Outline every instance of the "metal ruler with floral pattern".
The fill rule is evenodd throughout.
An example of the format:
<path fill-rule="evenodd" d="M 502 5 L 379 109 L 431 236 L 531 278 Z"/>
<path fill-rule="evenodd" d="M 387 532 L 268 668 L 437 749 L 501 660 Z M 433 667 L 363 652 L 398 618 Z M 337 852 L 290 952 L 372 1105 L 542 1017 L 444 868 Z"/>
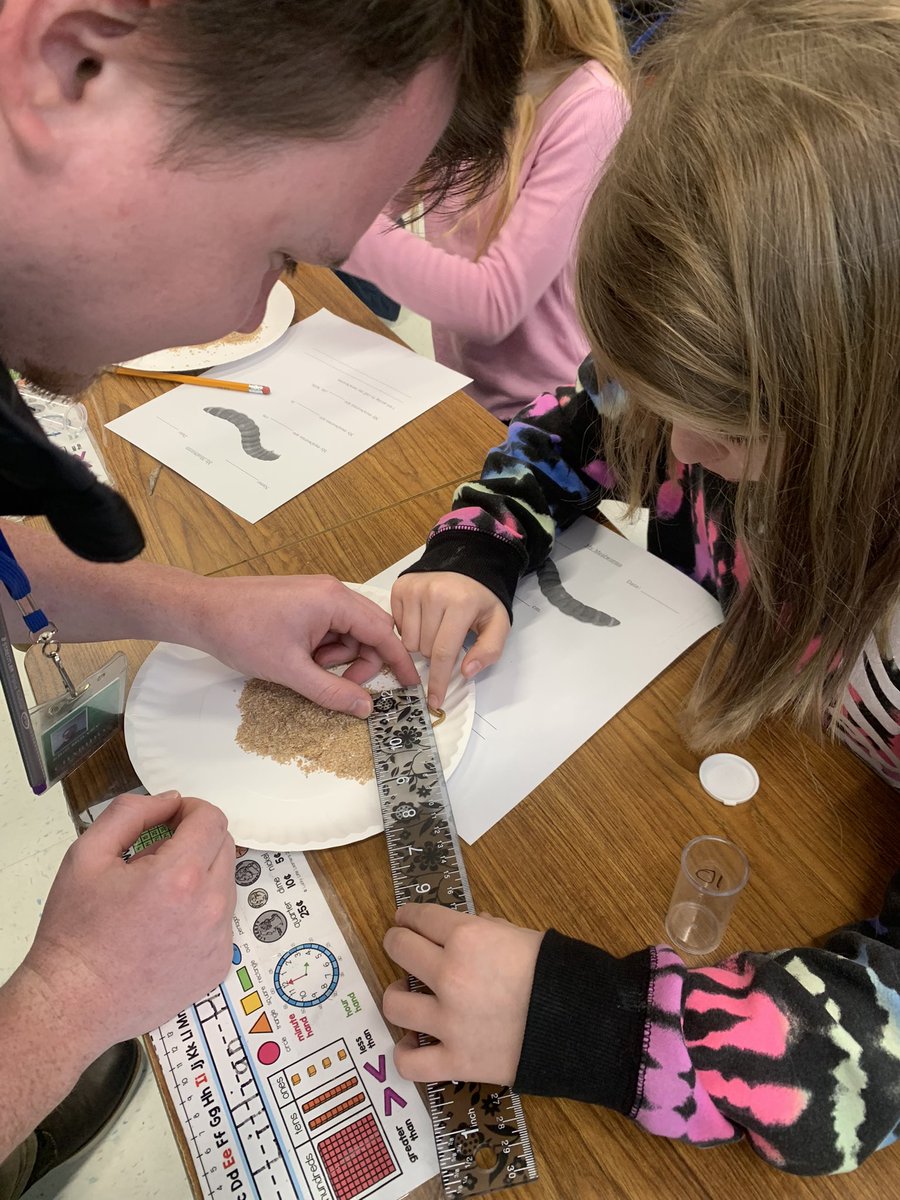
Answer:
<path fill-rule="evenodd" d="M 369 729 L 397 904 L 432 903 L 470 913 L 474 910 L 428 709 L 422 687 L 382 692 L 375 697 Z M 450 1081 L 428 1085 L 427 1092 L 444 1189 L 448 1197 L 476 1196 L 529 1182 L 538 1177 L 519 1096 L 509 1089 L 475 1083 Z M 425 990 L 420 982 L 410 978 L 412 990 Z M 432 1040 L 419 1034 L 422 1045 Z"/>

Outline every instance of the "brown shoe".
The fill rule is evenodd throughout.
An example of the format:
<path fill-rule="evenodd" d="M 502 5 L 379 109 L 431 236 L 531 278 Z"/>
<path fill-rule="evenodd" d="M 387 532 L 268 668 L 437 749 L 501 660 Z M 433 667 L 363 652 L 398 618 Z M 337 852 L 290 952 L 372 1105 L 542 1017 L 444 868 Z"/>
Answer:
<path fill-rule="evenodd" d="M 43 1120 L 35 1131 L 37 1142 L 37 1154 L 34 1167 L 25 1188 L 25 1192 L 51 1171 L 91 1149 L 129 1101 L 142 1075 L 145 1059 L 140 1043 L 136 1039 L 113 1046 L 85 1070 L 72 1092 Z"/>

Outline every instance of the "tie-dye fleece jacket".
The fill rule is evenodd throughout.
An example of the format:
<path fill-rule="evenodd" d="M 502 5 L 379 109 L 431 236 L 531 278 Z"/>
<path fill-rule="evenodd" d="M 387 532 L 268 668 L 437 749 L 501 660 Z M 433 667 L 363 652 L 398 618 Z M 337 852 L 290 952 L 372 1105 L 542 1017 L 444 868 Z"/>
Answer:
<path fill-rule="evenodd" d="M 516 1088 L 527 1093 L 563 1096 L 610 1106 L 653 1133 L 707 1146 L 747 1137 L 758 1153 L 776 1166 L 800 1175 L 851 1171 L 870 1154 L 900 1137 L 900 871 L 891 882 L 879 917 L 833 932 L 819 948 L 795 948 L 769 954 L 744 952 L 713 967 L 688 969 L 669 947 L 655 946 L 622 959 L 551 930 L 545 935 L 538 960 Z M 510 607 L 519 577 L 539 565 L 552 548 L 554 533 L 613 493 L 609 470 L 598 455 L 600 414 L 593 368 L 585 363 L 577 386 L 541 396 L 512 422 L 506 442 L 488 455 L 480 481 L 457 491 L 453 511 L 438 522 L 414 571 L 454 570 L 485 583 Z M 649 548 L 719 596 L 725 606 L 746 577 L 740 550 L 729 537 L 729 486 L 700 467 L 679 465 L 661 481 L 650 516 Z M 881 669 L 857 707 L 871 724 L 847 739 L 877 750 L 896 787 L 900 712 L 885 696 L 900 696 L 900 671 L 876 655 Z M 876 669 L 867 660 L 863 676 Z"/>

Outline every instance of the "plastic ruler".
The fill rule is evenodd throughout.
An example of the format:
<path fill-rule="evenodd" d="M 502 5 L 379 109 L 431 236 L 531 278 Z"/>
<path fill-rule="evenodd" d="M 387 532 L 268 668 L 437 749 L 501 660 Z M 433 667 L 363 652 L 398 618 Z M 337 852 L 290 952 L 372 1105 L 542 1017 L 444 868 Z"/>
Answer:
<path fill-rule="evenodd" d="M 369 727 L 392 875 L 397 903 L 432 903 L 462 911 L 475 912 L 425 697 L 421 687 L 386 691 L 376 696 Z M 519 1096 L 510 1089 L 476 1083 L 451 1081 L 429 1084 L 427 1091 L 443 1185 L 449 1198 L 475 1196 L 536 1180 L 537 1172 Z M 410 987 L 420 991 L 423 985 L 411 978 Z M 430 1040 L 419 1034 L 423 1044 Z"/>

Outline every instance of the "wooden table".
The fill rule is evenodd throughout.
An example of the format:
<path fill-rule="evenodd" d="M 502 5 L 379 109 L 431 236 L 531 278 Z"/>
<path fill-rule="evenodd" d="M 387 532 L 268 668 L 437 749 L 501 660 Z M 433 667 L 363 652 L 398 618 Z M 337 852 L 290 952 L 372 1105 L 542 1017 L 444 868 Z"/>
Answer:
<path fill-rule="evenodd" d="M 147 559 L 209 574 L 421 494 L 447 482 L 459 482 L 480 472 L 484 449 L 497 442 L 499 425 L 488 413 L 460 392 L 378 444 L 369 452 L 313 486 L 256 524 L 251 524 L 215 502 L 168 467 L 159 468 L 157 460 L 105 428 L 105 423 L 166 390 L 170 385 L 106 375 L 89 393 L 93 429 L 117 486 L 139 514 L 147 541 Z M 301 266 L 294 277 L 286 281 L 296 297 L 298 318 L 306 317 L 324 307 L 367 328 L 389 336 L 383 323 L 364 307 L 330 271 Z"/>
<path fill-rule="evenodd" d="M 663 938 L 662 922 L 682 845 L 699 833 L 723 833 L 745 847 L 752 865 L 751 884 L 734 913 L 721 953 L 799 945 L 846 921 L 877 912 L 884 885 L 900 858 L 895 793 L 840 746 L 820 746 L 782 726 L 757 734 L 743 750 L 760 771 L 762 788 L 754 802 L 735 810 L 716 805 L 699 788 L 697 756 L 684 747 L 674 718 L 704 655 L 702 644 L 683 657 L 465 854 L 477 906 L 539 930 L 551 925 L 622 955 Z M 456 479 L 474 472 L 501 427 L 464 397 L 454 397 L 257 525 L 250 527 L 167 471 L 151 498 L 143 485 L 154 462 L 116 438 L 103 445 L 117 479 L 149 529 L 149 556 L 222 575 L 319 572 L 362 582 L 417 546 L 436 516 L 446 510 Z M 513 1193 L 529 1200 L 833 1197 L 871 1198 L 896 1195 L 900 1186 L 900 1149 L 884 1150 L 851 1176 L 806 1180 L 777 1173 L 742 1144 L 705 1152 L 644 1134 L 618 1115 L 572 1102 L 530 1098 L 524 1102 L 541 1179 Z M 332 883 L 381 986 L 396 976 L 379 943 L 395 906 L 382 838 L 311 855 Z M 120 743 L 100 752 L 66 783 L 75 813 L 109 793 L 129 787 L 134 775 Z M 373 326 L 366 313 L 319 273 L 309 272 L 296 289 L 302 302 L 324 297 L 330 308 Z M 117 381 L 101 385 L 97 401 L 109 416 L 141 397 L 134 386 Z M 73 668 L 84 671 L 108 655 L 108 646 L 68 649 Z M 30 672 L 39 694 L 51 680 L 35 662 Z M 150 647 L 133 643 L 126 647 L 134 668 Z M 435 1184 L 419 1194 L 438 1196 Z"/>

